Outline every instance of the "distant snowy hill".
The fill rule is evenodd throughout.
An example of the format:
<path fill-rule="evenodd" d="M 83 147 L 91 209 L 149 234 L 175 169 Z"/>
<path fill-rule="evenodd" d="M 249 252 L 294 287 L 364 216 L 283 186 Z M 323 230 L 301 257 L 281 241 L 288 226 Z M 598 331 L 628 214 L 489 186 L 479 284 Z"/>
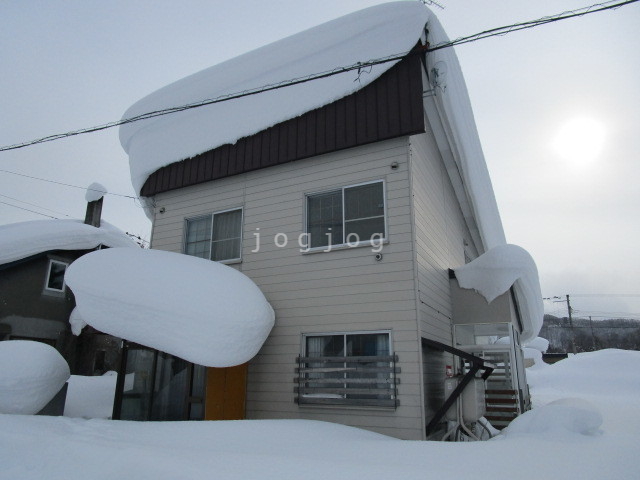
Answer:
<path fill-rule="evenodd" d="M 571 324 L 567 317 L 557 317 L 546 313 L 539 336 L 549 340 L 549 346 L 548 353 L 572 353 L 572 336 L 575 342 L 576 352 L 585 352 L 611 348 L 616 348 L 628 350 L 640 350 L 640 320 L 632 319 L 619 319 L 591 320 L 587 318 L 573 318 Z"/>

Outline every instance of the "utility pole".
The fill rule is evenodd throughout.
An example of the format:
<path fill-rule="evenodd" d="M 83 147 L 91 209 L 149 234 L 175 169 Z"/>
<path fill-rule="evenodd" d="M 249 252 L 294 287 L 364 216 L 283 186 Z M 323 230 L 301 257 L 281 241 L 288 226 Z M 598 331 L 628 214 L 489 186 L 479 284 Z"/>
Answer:
<path fill-rule="evenodd" d="M 593 324 L 592 316 L 589 316 L 589 319 L 592 336 L 593 347 L 593 351 L 594 351 L 598 350 L 597 346 L 596 341 Z"/>
<path fill-rule="evenodd" d="M 576 354 L 575 338 L 575 334 L 573 326 L 572 317 L 572 309 L 570 303 L 570 297 L 568 293 L 566 296 L 566 300 L 568 312 L 568 317 L 570 329 L 570 334 L 572 353 Z"/>

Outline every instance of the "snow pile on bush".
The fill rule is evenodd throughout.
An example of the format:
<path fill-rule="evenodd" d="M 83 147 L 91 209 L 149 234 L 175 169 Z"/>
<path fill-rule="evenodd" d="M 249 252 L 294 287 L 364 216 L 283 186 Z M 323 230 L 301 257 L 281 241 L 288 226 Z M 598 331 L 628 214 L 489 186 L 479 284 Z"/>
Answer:
<path fill-rule="evenodd" d="M 34 414 L 40 411 L 58 392 L 70 376 L 69 366 L 55 348 L 40 342 L 18 340 L 0 341 L 0 413 L 13 414 Z"/>
<path fill-rule="evenodd" d="M 191 362 L 210 367 L 227 367 L 245 363 L 255 356 L 273 327 L 275 315 L 273 310 L 258 287 L 245 275 L 232 268 L 219 263 L 181 254 L 156 250 L 115 248 L 93 252 L 78 259 L 66 270 L 65 281 L 75 295 L 78 312 L 84 322 L 103 332 L 172 354 Z"/>
<path fill-rule="evenodd" d="M 598 433 L 603 421 L 602 415 L 598 409 L 588 401 L 577 398 L 565 398 L 531 410 L 513 420 L 507 428 L 503 430 L 502 435 L 522 434 L 571 433 L 586 435 L 593 435 Z"/>

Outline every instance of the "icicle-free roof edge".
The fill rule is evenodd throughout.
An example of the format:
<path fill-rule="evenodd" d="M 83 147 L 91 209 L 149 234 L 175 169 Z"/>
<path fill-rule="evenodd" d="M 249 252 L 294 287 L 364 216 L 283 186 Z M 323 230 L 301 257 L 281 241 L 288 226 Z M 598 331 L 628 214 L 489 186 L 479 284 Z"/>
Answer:
<path fill-rule="evenodd" d="M 124 114 L 123 118 L 129 118 L 146 113 L 222 97 L 229 94 L 249 90 L 379 58 L 408 53 L 420 39 L 432 13 L 420 2 L 405 1 L 379 5 L 347 15 L 278 41 L 194 74 L 160 89 L 135 103 Z M 149 175 L 160 168 L 246 137 L 350 95 L 372 82 L 400 60 L 369 67 L 363 72 L 352 71 L 280 89 L 126 124 L 120 127 L 120 142 L 129 155 L 132 182 L 138 194 Z"/>

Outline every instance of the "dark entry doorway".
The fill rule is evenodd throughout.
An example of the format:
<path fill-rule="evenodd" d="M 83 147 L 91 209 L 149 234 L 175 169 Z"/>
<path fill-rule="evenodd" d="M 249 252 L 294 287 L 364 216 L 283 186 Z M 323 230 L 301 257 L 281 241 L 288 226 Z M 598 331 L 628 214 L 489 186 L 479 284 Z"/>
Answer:
<path fill-rule="evenodd" d="M 123 345 L 121 366 L 118 376 L 114 404 L 113 418 L 124 420 L 202 420 L 204 416 L 204 401 L 206 382 L 206 367 L 194 364 L 169 354 L 134 343 L 125 341 Z"/>

